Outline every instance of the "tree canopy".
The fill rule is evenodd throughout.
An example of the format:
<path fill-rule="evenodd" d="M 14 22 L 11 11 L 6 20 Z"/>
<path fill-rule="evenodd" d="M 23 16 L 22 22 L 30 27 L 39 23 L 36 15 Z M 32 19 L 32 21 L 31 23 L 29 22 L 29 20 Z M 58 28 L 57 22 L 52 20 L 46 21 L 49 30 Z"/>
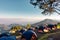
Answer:
<path fill-rule="evenodd" d="M 43 12 L 40 13 L 47 15 L 48 14 L 53 14 L 55 12 L 58 14 L 60 14 L 60 12 L 57 11 L 60 11 L 60 6 L 59 8 L 60 4 L 57 0 L 30 0 L 30 5 L 31 3 L 34 7 L 38 6 L 39 9 L 43 9 Z"/>

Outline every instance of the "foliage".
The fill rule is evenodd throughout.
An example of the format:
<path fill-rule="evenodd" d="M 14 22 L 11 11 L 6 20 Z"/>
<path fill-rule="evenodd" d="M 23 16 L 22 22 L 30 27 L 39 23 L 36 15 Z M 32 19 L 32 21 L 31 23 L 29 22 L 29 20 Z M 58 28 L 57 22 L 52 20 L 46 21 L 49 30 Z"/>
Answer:
<path fill-rule="evenodd" d="M 60 11 L 60 6 L 59 8 L 60 3 L 55 0 L 30 0 L 30 2 L 34 7 L 38 6 L 40 10 L 41 9 L 43 10 L 42 14 L 48 15 L 46 14 L 53 14 L 51 13 L 55 12 L 59 14 L 60 14 L 58 11 Z"/>

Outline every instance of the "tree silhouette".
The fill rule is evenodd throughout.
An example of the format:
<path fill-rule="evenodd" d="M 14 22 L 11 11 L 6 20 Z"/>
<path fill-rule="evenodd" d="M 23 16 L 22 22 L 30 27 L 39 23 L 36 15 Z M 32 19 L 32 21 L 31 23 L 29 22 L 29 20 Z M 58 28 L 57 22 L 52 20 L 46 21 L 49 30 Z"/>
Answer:
<path fill-rule="evenodd" d="M 34 9 L 37 5 L 39 9 L 43 9 L 43 12 L 40 13 L 47 15 L 48 14 L 53 14 L 53 12 L 57 12 L 55 13 L 60 14 L 59 12 L 60 10 L 60 6 L 59 8 L 60 4 L 57 0 L 30 0 L 30 5 L 31 3 L 34 7 Z"/>

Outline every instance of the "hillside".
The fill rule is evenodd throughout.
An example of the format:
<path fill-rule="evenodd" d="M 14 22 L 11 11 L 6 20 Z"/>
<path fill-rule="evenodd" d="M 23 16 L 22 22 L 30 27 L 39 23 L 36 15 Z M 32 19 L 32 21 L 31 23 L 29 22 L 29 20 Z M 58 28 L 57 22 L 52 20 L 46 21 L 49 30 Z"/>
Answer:
<path fill-rule="evenodd" d="M 38 26 L 46 24 L 57 24 L 59 22 L 56 20 L 48 19 L 44 19 L 46 20 L 43 20 L 34 24 L 31 25 L 36 26 Z"/>

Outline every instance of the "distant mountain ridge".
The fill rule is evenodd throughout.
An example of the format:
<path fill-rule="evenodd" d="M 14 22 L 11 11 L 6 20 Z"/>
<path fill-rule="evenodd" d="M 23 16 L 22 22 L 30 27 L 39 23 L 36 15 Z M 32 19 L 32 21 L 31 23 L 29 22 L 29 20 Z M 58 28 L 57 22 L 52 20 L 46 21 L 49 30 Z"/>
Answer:
<path fill-rule="evenodd" d="M 59 23 L 59 21 L 50 19 L 45 19 L 41 21 L 31 25 L 35 26 L 47 24 L 55 24 Z"/>

